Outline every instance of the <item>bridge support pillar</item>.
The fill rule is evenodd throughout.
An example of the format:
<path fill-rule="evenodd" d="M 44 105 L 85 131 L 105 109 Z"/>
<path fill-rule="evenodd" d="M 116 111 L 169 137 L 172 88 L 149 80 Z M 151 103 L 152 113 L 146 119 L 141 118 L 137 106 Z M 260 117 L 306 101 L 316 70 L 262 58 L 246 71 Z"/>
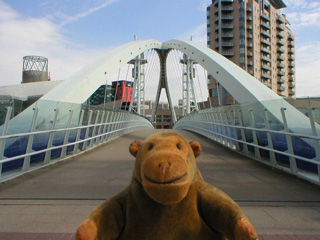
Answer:
<path fill-rule="evenodd" d="M 142 53 L 128 63 L 134 65 L 133 72 L 134 83 L 133 90 L 130 103 L 129 112 L 134 111 L 139 114 L 145 115 L 145 101 L 144 74 L 144 70 L 143 65 L 147 63 L 147 59 L 144 59 L 144 54 Z"/>
<path fill-rule="evenodd" d="M 174 124 L 177 121 L 176 116 L 172 102 L 170 95 L 169 90 L 167 79 L 166 62 L 169 52 L 173 49 L 164 49 L 166 50 L 155 49 L 159 57 L 160 61 L 160 77 L 154 106 L 153 107 L 151 122 L 154 123 L 155 119 L 155 117 L 159 102 L 161 91 L 164 87 L 167 96 L 170 112 L 171 110 L 172 120 Z"/>

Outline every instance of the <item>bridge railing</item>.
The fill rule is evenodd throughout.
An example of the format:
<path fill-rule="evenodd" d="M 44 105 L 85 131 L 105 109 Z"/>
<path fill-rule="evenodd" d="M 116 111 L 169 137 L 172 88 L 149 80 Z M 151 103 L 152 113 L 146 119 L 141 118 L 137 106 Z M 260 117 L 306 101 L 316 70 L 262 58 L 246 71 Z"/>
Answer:
<path fill-rule="evenodd" d="M 124 111 L 100 108 L 86 107 L 82 105 L 74 105 L 69 108 L 64 104 L 58 104 L 52 113 L 44 113 L 36 107 L 32 109 L 27 109 L 30 113 L 31 118 L 25 119 L 23 123 L 20 121 L 9 120 L 13 109 L 10 106 L 7 110 L 6 119 L 0 130 L 0 182 L 13 178 L 22 174 L 62 160 L 88 150 L 122 135 L 135 130 L 143 128 L 153 128 L 152 124 L 146 119 L 140 116 Z"/>
<path fill-rule="evenodd" d="M 313 108 L 308 108 L 308 115 L 310 119 L 310 126 L 304 131 L 305 126 L 301 126 L 299 133 L 293 132 L 287 122 L 285 107 L 280 109 L 282 118 L 282 122 L 276 119 L 265 109 L 261 108 L 259 104 L 256 105 L 252 104 L 247 106 L 241 105 L 227 106 L 223 107 L 208 109 L 193 113 L 179 120 L 174 127 L 176 129 L 184 129 L 196 132 L 209 138 L 229 148 L 275 168 L 277 168 L 295 175 L 299 177 L 320 185 L 320 151 L 319 144 L 320 138 L 317 133 L 316 124 L 313 118 Z"/>

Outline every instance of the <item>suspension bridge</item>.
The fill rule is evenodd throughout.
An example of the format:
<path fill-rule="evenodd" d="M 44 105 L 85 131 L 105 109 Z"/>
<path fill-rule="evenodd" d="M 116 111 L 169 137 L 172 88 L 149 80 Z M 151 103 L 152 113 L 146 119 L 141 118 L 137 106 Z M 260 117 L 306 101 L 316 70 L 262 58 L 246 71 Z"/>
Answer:
<path fill-rule="evenodd" d="M 320 194 L 319 190 L 320 178 L 319 126 L 314 120 L 314 109 L 309 108 L 307 117 L 239 67 L 212 50 L 194 42 L 174 40 L 162 43 L 156 40 L 139 40 L 120 46 L 81 70 L 52 90 L 16 117 L 11 118 L 12 109 L 8 108 L 5 122 L 0 128 L 0 234 L 0 239 L 72 239 L 76 228 L 91 209 L 129 184 L 134 161 L 127 150 L 131 140 L 143 139 L 158 130 L 153 130 L 153 125 L 162 90 L 164 90 L 174 123 L 174 129 L 169 131 L 176 131 L 190 139 L 198 140 L 203 146 L 204 150 L 198 164 L 206 180 L 226 192 L 240 204 L 256 227 L 261 239 L 320 239 Z M 103 106 L 96 107 L 84 105 L 93 92 L 128 64 L 132 65 L 134 74 L 133 98 L 128 111 L 107 108 Z M 202 67 L 205 75 L 211 75 L 231 94 L 238 104 L 229 106 L 211 107 L 199 110 L 193 69 L 196 64 Z M 179 78 L 183 117 L 177 121 L 173 101 L 177 94 L 171 82 L 174 77 L 170 68 L 177 63 L 172 56 L 178 56 L 182 73 Z M 144 105 L 146 90 L 148 79 L 155 78 L 155 107 L 150 118 L 144 117 Z M 142 71 L 149 63 L 157 71 Z M 154 59 L 158 61 L 146 61 L 145 56 Z"/>

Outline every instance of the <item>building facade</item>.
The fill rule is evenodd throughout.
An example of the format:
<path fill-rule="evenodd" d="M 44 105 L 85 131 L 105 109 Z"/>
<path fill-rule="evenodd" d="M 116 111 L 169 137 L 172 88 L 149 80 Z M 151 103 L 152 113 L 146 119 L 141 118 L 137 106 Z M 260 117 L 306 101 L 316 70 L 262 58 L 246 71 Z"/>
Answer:
<path fill-rule="evenodd" d="M 212 4 L 207 9 L 207 43 L 209 47 L 221 54 L 238 65 L 275 92 L 281 96 L 295 98 L 295 40 L 294 35 L 290 29 L 290 25 L 284 14 L 280 13 L 280 9 L 287 7 L 282 0 L 212 0 Z M 235 103 L 235 101 L 225 89 L 213 78 L 209 76 L 208 81 L 209 97 L 213 105 L 226 105 Z"/>

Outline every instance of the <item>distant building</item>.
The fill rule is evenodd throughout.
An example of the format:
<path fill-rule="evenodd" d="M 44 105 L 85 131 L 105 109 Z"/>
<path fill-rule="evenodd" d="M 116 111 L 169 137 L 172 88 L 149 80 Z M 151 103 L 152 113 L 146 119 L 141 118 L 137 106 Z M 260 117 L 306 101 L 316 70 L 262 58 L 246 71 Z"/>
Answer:
<path fill-rule="evenodd" d="M 113 89 L 112 85 L 102 85 L 90 96 L 89 100 L 89 104 L 92 105 L 99 105 L 104 103 L 108 103 L 114 101 L 114 87 Z"/>
<path fill-rule="evenodd" d="M 119 80 L 121 81 L 113 81 L 112 84 L 112 88 L 114 92 L 115 90 L 114 96 L 117 98 L 114 100 L 121 100 L 124 102 L 131 102 L 131 100 L 133 89 L 133 84 L 135 84 L 131 81 L 123 80 Z"/>
<path fill-rule="evenodd" d="M 172 118 L 171 111 L 170 111 L 168 103 L 159 102 L 157 111 L 156 112 L 155 122 L 153 124 L 156 129 L 170 129 L 172 128 L 174 124 Z M 148 99 L 145 103 L 145 108 L 146 116 L 150 121 L 151 119 L 152 113 L 155 102 Z M 175 114 L 176 112 L 177 119 L 180 119 L 182 116 L 182 108 L 178 108 L 176 105 L 174 108 Z"/>
<path fill-rule="evenodd" d="M 13 110 L 11 118 L 17 115 L 36 101 L 45 94 L 55 87 L 62 83 L 64 81 L 43 81 L 41 82 L 32 82 L 25 84 L 2 86 L 0 88 L 0 125 L 3 124 L 6 115 L 7 107 L 12 107 Z"/>
<path fill-rule="evenodd" d="M 295 39 L 294 35 L 290 29 L 290 25 L 284 14 L 280 14 L 280 9 L 287 7 L 282 0 L 212 0 L 212 4 L 207 9 L 207 43 L 209 47 L 218 52 L 245 70 L 279 95 L 291 98 L 295 96 Z M 230 95 L 223 87 L 219 85 L 215 79 L 211 77 L 208 82 L 209 95 L 212 105 L 226 105 L 236 103 Z"/>

